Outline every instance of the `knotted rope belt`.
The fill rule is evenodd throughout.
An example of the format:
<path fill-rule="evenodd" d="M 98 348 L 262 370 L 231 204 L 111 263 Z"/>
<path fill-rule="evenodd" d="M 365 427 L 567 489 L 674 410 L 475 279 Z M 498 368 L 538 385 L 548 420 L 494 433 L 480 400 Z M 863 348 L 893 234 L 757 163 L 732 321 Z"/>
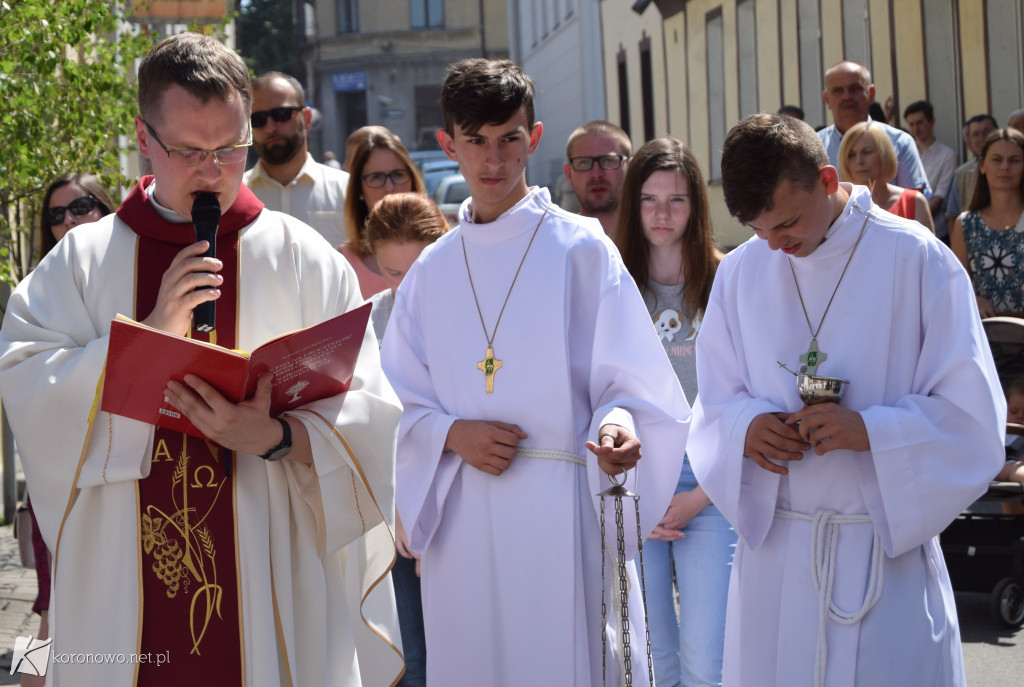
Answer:
<path fill-rule="evenodd" d="M 880 599 L 883 583 L 883 554 L 880 535 L 874 530 L 871 557 L 869 563 L 869 577 L 862 606 L 855 612 L 844 611 L 837 606 L 832 598 L 835 577 L 839 530 L 842 525 L 872 523 L 870 516 L 863 514 L 844 515 L 827 510 L 820 510 L 813 515 L 777 508 L 775 514 L 781 518 L 811 522 L 810 553 L 810 564 L 812 580 L 818 599 L 818 632 L 815 665 L 815 686 L 822 687 L 825 683 L 827 656 L 826 626 L 829 619 L 843 625 L 853 625 L 859 623 Z"/>
<path fill-rule="evenodd" d="M 586 466 L 586 460 L 578 455 L 562 451 L 524 448 L 517 448 L 514 454 L 518 457 L 522 457 L 556 461 L 571 462 L 582 466 Z"/>

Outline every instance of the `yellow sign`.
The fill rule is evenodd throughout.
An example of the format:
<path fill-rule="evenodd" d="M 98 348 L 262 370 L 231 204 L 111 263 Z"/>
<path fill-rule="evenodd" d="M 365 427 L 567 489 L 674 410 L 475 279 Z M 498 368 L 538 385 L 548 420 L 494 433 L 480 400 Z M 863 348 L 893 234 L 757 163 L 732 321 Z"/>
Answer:
<path fill-rule="evenodd" d="M 227 0 L 133 0 L 133 16 L 138 17 L 168 18 L 177 19 L 215 19 L 224 17 L 228 12 Z"/>

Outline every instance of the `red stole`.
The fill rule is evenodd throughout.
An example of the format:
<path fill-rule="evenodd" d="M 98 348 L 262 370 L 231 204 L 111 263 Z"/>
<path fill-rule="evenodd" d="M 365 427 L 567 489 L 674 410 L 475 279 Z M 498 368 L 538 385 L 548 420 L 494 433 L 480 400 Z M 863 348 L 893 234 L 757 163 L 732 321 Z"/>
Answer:
<path fill-rule="evenodd" d="M 142 523 L 142 635 L 140 652 L 148 661 L 139 665 L 138 684 L 147 687 L 177 686 L 197 681 L 222 687 L 244 686 L 244 665 L 233 478 L 234 453 L 216 444 L 157 426 L 150 475 L 138 482 Z M 137 254 L 135 319 L 143 320 L 154 308 L 163 274 L 177 252 L 196 241 L 193 224 L 167 222 L 157 212 L 145 191 L 153 177 L 144 177 L 116 213 L 139 237 Z M 243 185 L 235 204 L 222 216 L 217 235 L 216 255 L 225 264 L 220 274 L 224 277 L 216 310 L 216 343 L 226 347 L 236 347 L 239 230 L 255 221 L 264 205 Z M 207 335 L 192 331 L 193 338 L 208 340 Z"/>

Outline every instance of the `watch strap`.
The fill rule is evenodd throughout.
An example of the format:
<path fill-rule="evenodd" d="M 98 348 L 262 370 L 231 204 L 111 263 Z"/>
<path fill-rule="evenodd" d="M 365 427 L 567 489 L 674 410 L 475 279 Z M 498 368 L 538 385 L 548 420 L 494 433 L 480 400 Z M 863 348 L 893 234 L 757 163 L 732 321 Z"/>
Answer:
<path fill-rule="evenodd" d="M 260 456 L 263 459 L 269 461 L 276 461 L 281 459 L 288 454 L 292 446 L 291 428 L 288 422 L 279 416 L 276 420 L 281 424 L 283 431 L 281 442 Z"/>

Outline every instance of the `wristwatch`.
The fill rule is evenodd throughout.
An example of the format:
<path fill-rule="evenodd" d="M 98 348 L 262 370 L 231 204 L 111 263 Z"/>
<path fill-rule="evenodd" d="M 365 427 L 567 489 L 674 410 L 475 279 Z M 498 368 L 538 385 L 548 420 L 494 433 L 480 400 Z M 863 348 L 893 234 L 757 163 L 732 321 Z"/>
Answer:
<path fill-rule="evenodd" d="M 283 431 L 283 435 L 280 443 L 261 455 L 261 458 L 271 462 L 280 460 L 286 456 L 290 451 L 292 447 L 292 441 L 290 425 L 287 421 L 280 417 L 276 420 L 281 424 Z"/>

